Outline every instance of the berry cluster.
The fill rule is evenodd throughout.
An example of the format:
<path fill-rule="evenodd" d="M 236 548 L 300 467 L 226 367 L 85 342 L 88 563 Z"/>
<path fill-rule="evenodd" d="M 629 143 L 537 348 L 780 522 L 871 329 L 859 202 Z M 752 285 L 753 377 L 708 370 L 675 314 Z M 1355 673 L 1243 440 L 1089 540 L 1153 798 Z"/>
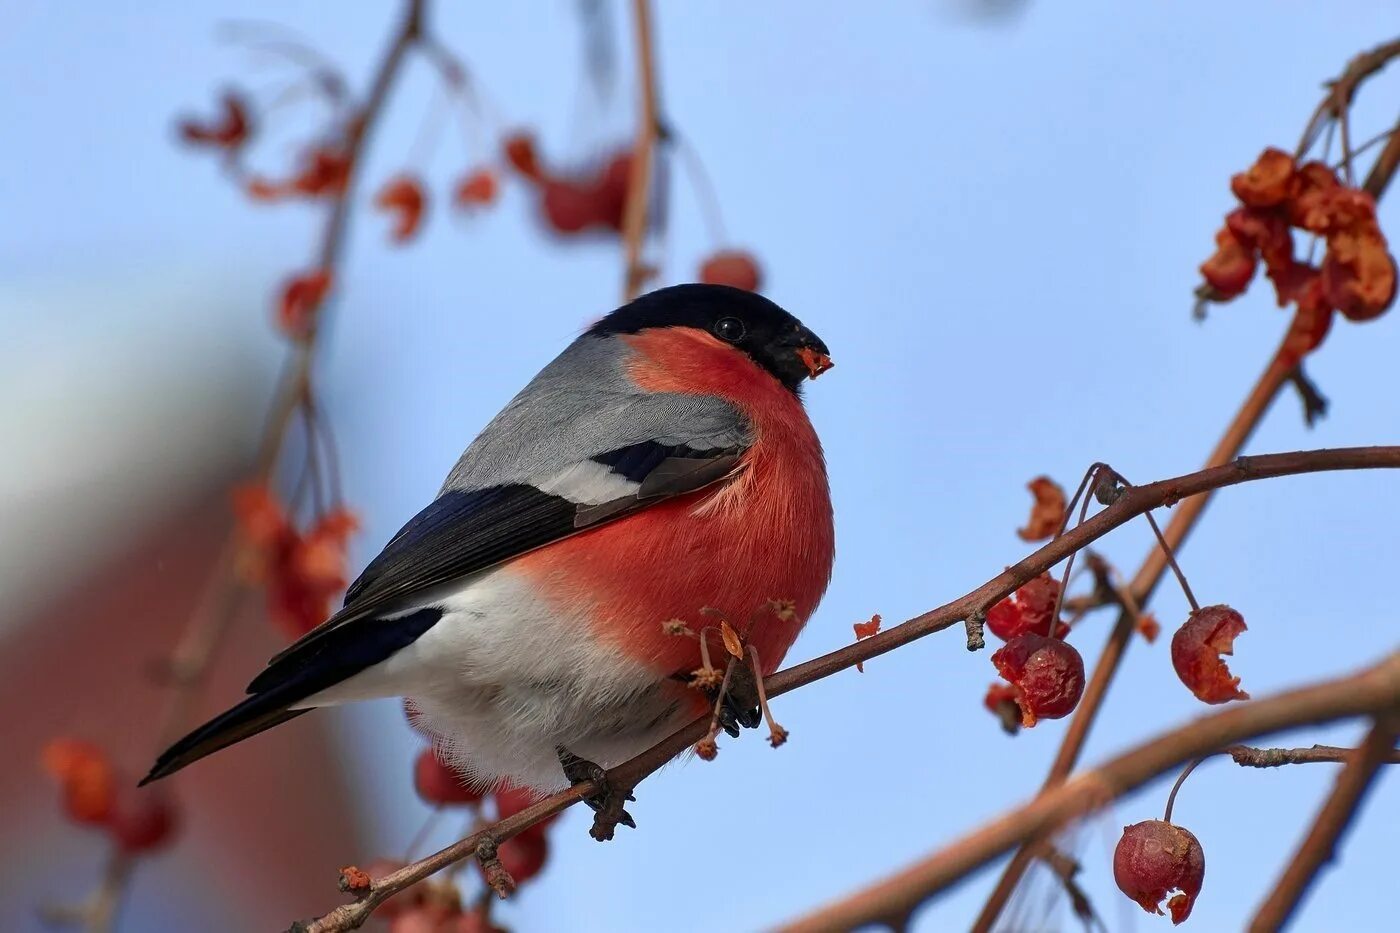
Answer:
<path fill-rule="evenodd" d="M 1297 306 L 1286 349 L 1298 359 L 1320 346 L 1330 328 L 1334 311 L 1353 321 L 1371 320 L 1386 311 L 1396 296 L 1397 267 L 1377 222 L 1375 201 L 1370 193 L 1341 183 L 1333 169 L 1316 160 L 1298 165 L 1291 155 L 1272 147 L 1265 150 L 1251 168 L 1232 177 L 1231 189 L 1242 205 L 1228 215 L 1216 238 L 1216 252 L 1199 267 L 1209 289 L 1202 293 L 1214 301 L 1227 301 L 1245 292 L 1261 261 L 1273 285 L 1279 307 Z M 1295 256 L 1293 229 L 1323 238 L 1327 249 L 1319 266 Z"/>
<path fill-rule="evenodd" d="M 50 741 L 42 751 L 42 766 L 59 785 L 63 810 L 70 820 L 80 825 L 99 828 L 107 833 L 117 848 L 127 854 L 145 853 L 161 848 L 172 839 L 178 823 L 177 812 L 168 795 L 159 788 L 137 788 L 132 780 L 117 769 L 106 752 L 91 743 L 71 738 L 58 738 Z"/>
<path fill-rule="evenodd" d="M 234 509 L 245 545 L 239 567 L 246 579 L 265 586 L 271 619 L 291 638 L 298 638 L 327 618 L 334 598 L 348 585 L 347 558 L 348 538 L 359 528 L 356 516 L 341 506 L 322 513 L 308 529 L 298 529 L 282 504 L 265 484 L 239 486 L 234 493 Z"/>

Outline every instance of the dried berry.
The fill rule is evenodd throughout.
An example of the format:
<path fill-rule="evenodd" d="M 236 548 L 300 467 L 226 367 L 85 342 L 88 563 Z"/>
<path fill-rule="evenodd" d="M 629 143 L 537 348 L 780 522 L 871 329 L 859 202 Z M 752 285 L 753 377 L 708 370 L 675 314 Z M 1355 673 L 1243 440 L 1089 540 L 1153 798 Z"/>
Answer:
<path fill-rule="evenodd" d="M 1241 202 L 1249 207 L 1266 208 L 1281 204 L 1293 191 L 1294 162 L 1292 155 L 1272 147 L 1264 150 L 1254 165 L 1245 172 L 1237 174 L 1231 178 L 1231 189 Z"/>
<path fill-rule="evenodd" d="M 1005 683 L 995 682 L 989 686 L 983 701 L 985 708 L 998 717 L 1005 732 L 1014 735 L 1019 730 L 1023 717 L 1023 713 L 1019 703 L 1019 692 L 1015 687 Z"/>
<path fill-rule="evenodd" d="M 391 236 L 394 242 L 401 244 L 413 238 L 420 228 L 427 206 L 427 197 L 423 185 L 416 177 L 409 175 L 400 175 L 388 181 L 375 197 L 376 207 L 392 216 L 394 220 Z"/>
<path fill-rule="evenodd" d="M 1043 573 L 1020 587 L 1012 594 L 992 606 L 986 613 L 986 627 L 1002 640 L 1009 640 L 1019 635 L 1030 633 L 1044 635 L 1051 635 L 1051 621 L 1060 590 L 1060 583 L 1048 573 Z M 1061 638 L 1068 634 L 1070 628 L 1061 621 L 1054 626 L 1054 637 Z"/>
<path fill-rule="evenodd" d="M 1036 634 L 1020 634 L 993 654 L 991 659 L 999 674 L 1017 690 L 1016 701 L 1022 710 L 1022 725 L 1032 728 L 1039 719 L 1060 719 L 1073 711 L 1083 693 L 1084 685 L 1083 661 L 1077 649 L 1060 639 Z"/>
<path fill-rule="evenodd" d="M 1113 865 L 1115 881 L 1122 892 L 1150 913 L 1161 914 L 1161 901 L 1174 891 L 1178 892 L 1166 902 L 1173 924 L 1180 924 L 1188 918 L 1202 887 L 1205 869 L 1203 849 L 1195 836 L 1184 828 L 1162 821 L 1150 820 L 1125 827 L 1114 853 Z"/>
<path fill-rule="evenodd" d="M 348 185 L 351 161 L 349 155 L 339 148 L 316 147 L 303 154 L 301 168 L 297 175 L 286 185 L 281 187 L 284 193 L 301 195 L 307 197 L 332 197 L 343 193 Z"/>
<path fill-rule="evenodd" d="M 493 203 L 498 195 L 499 187 L 495 172 L 483 168 L 470 172 L 459 181 L 454 192 L 454 203 L 458 208 L 471 209 L 484 207 Z"/>
<path fill-rule="evenodd" d="M 241 96 L 233 92 L 226 92 L 221 99 L 221 112 L 218 118 L 207 122 L 191 118 L 183 119 L 178 126 L 180 135 L 184 142 L 194 145 L 202 145 L 231 150 L 241 147 L 248 139 L 252 131 L 252 124 L 246 103 Z"/>
<path fill-rule="evenodd" d="M 1328 248 L 1322 268 L 1321 283 L 1326 302 L 1352 321 L 1363 321 L 1377 317 L 1388 308 L 1395 298 L 1397 278 L 1395 261 L 1387 250 L 1387 242 L 1373 220 L 1350 228 L 1333 232 L 1327 238 Z"/>
<path fill-rule="evenodd" d="M 591 191 L 573 182 L 553 179 L 544 181 L 541 205 L 546 222 L 556 233 L 568 235 L 580 232 L 597 222 L 598 211 Z"/>
<path fill-rule="evenodd" d="M 168 843 L 173 837 L 177 824 L 177 813 L 170 799 L 163 790 L 150 788 L 139 789 L 127 785 L 117 794 L 107 828 L 121 851 L 132 854 L 153 851 Z"/>
<path fill-rule="evenodd" d="M 750 291 L 759 291 L 761 284 L 761 273 L 756 259 L 751 253 L 739 250 L 720 250 L 710 255 L 703 261 L 699 273 L 699 281 L 703 283 L 726 285 Z"/>
<path fill-rule="evenodd" d="M 478 804 L 484 795 L 468 784 L 466 778 L 441 760 L 435 749 L 430 747 L 422 750 L 414 761 L 414 788 L 422 800 L 436 806 Z"/>
<path fill-rule="evenodd" d="M 1173 665 L 1179 677 L 1197 698 L 1207 703 L 1215 704 L 1237 699 L 1248 699 L 1248 694 L 1238 688 L 1240 678 L 1232 677 L 1221 655 L 1231 655 L 1234 639 L 1248 627 L 1239 612 L 1225 605 L 1214 605 L 1195 610 L 1173 637 L 1171 651 Z"/>
<path fill-rule="evenodd" d="M 319 269 L 297 275 L 285 283 L 281 292 L 277 313 L 278 328 L 293 339 L 304 340 L 312 330 L 316 314 L 330 288 L 332 279 L 329 270 Z"/>
<path fill-rule="evenodd" d="M 91 743 L 71 738 L 61 738 L 48 741 L 41 754 L 41 765 L 59 783 L 64 811 L 70 820 L 85 825 L 103 825 L 109 820 L 115 805 L 117 779 L 114 768 L 106 752 Z"/>
<path fill-rule="evenodd" d="M 881 629 L 882 617 L 879 613 L 872 615 L 870 620 L 853 624 L 853 630 L 857 641 L 876 635 Z M 863 673 L 863 661 L 858 661 L 856 665 L 857 671 Z"/>
<path fill-rule="evenodd" d="M 1216 235 L 1216 252 L 1198 268 L 1205 280 L 1221 299 L 1230 299 L 1244 292 L 1253 277 L 1257 267 L 1257 259 L 1252 249 L 1244 243 L 1227 227 L 1220 230 Z"/>
<path fill-rule="evenodd" d="M 504 139 L 503 148 L 507 162 L 521 175 L 528 180 L 538 183 L 545 179 L 541 168 L 533 136 L 524 132 L 518 132 Z"/>
<path fill-rule="evenodd" d="M 1066 498 L 1063 488 L 1046 476 L 1039 476 L 1030 481 L 1027 486 L 1034 499 L 1027 526 L 1016 531 L 1021 540 L 1030 542 L 1045 540 L 1054 536 L 1065 522 Z"/>

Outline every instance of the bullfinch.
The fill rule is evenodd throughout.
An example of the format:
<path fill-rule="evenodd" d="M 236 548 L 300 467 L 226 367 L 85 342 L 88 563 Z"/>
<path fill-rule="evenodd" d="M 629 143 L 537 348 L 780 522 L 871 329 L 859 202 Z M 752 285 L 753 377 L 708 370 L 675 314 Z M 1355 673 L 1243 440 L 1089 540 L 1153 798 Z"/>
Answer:
<path fill-rule="evenodd" d="M 758 655 L 765 676 L 775 670 L 827 588 L 834 556 L 833 516 L 822 449 L 799 396 L 802 383 L 831 365 L 826 345 L 797 319 L 763 296 L 727 286 L 688 284 L 653 291 L 606 315 L 546 366 L 485 428 L 452 468 L 436 499 L 407 523 L 348 589 L 343 609 L 279 654 L 250 682 L 246 699 L 175 743 L 159 757 L 145 782 L 169 775 L 203 757 L 316 708 L 384 697 L 406 697 L 457 767 L 482 787 L 501 780 L 546 791 L 600 775 L 709 709 L 714 697 L 686 683 L 701 663 L 698 638 L 679 636 L 668 620 L 686 620 L 693 632 L 714 624 L 700 610 L 720 610 Z M 757 725 L 756 709 L 732 710 L 725 724 Z"/>

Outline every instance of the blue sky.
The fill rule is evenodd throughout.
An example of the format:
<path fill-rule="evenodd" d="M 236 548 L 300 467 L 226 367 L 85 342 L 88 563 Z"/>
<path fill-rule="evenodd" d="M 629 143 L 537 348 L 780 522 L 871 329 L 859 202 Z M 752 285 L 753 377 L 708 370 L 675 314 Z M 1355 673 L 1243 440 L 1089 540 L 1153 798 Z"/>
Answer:
<path fill-rule="evenodd" d="M 826 338 L 839 367 L 808 392 L 810 412 L 826 445 L 838 522 L 838 560 L 830 592 L 789 661 L 847 644 L 853 622 L 879 611 L 892 623 L 958 596 L 1028 550 L 1013 534 L 1029 504 L 1022 484 L 1040 472 L 1070 483 L 1098 459 L 1141 481 L 1197 467 L 1257 375 L 1287 320 L 1262 289 L 1194 324 L 1189 293 L 1229 199 L 1228 179 L 1269 143 L 1291 148 L 1327 77 L 1400 26 L 1400 10 L 1381 1 L 1334 4 L 1034 2 L 995 26 L 963 19 L 929 1 L 885 4 L 666 4 L 657 22 L 666 111 L 701 153 L 718 187 L 730 238 L 761 255 L 774 297 Z M 777 713 L 794 737 L 776 753 L 753 736 L 725 744 L 718 762 L 672 766 L 640 788 L 636 831 L 605 847 L 587 838 L 583 813 L 566 817 L 548 873 L 502 912 L 520 930 L 752 929 L 799 912 L 931 850 L 1035 790 L 1064 729 L 1051 722 L 1010 741 L 979 705 L 993 670 L 949 632 L 779 700 Z M 205 276 L 221 310 L 208 324 L 276 359 L 281 347 L 265 329 L 273 284 L 308 261 L 316 217 L 307 209 L 251 207 L 219 177 L 212 162 L 171 145 L 171 115 L 206 108 L 225 79 L 247 75 L 246 58 L 212 37 L 235 4 L 56 5 L 24 0 L 7 5 L 1 46 L 0 277 L 35 290 L 81 280 L 140 293 L 154 281 Z M 357 566 L 432 495 L 455 457 L 487 419 L 588 321 L 614 306 L 621 277 L 618 250 L 604 243 L 562 248 L 541 237 L 522 192 L 513 187 L 495 211 L 467 223 L 438 211 L 413 249 L 388 247 L 381 217 L 357 215 L 321 377 L 343 454 L 347 492 L 366 517 Z M 1233 603 L 1251 623 L 1232 665 L 1255 694 L 1351 670 L 1394 645 L 1395 477 L 1372 474 L 1288 479 L 1225 492 L 1181 556 L 1201 601 Z M 576 106 L 581 47 L 572 3 L 455 5 L 434 15 L 437 30 L 465 57 L 508 123 L 537 127 L 547 152 L 581 159 L 626 127 L 625 111 L 591 117 Z M 1191 927 L 1237 929 L 1259 901 L 1336 772 L 1329 765 L 1248 773 L 1221 762 L 1198 770 L 1176 808 L 1207 850 L 1207 878 Z M 1317 430 L 1304 430 L 1295 398 L 1283 396 L 1250 447 L 1259 451 L 1397 441 L 1396 320 L 1338 325 L 1310 369 L 1334 407 Z M 1388 775 L 1295 930 L 1380 929 L 1388 912 L 1400 799 Z M 385 851 L 399 849 L 422 818 L 405 765 L 415 743 L 392 704 L 337 716 Z M 1085 755 L 1090 762 L 1203 710 L 1176 681 L 1162 643 L 1133 647 Z M 351 14 L 326 3 L 260 1 L 235 12 L 302 30 L 361 82 L 397 5 L 364 3 Z M 1114 890 L 1107 860 L 1119 826 L 1158 814 L 1167 789 L 1160 781 L 1087 824 L 1079 835 L 1086 885 L 1112 930 L 1161 928 Z M 420 65 L 405 80 L 372 154 L 371 179 L 402 168 L 432 94 L 429 70 Z M 710 244 L 691 193 L 680 186 L 674 206 L 666 280 L 686 280 Z M 981 875 L 922 912 L 916 930 L 960 930 L 979 907 L 991 879 Z M 1395 75 L 1362 92 L 1357 136 L 1369 136 L 1395 117 Z M 1100 546 L 1128 574 L 1149 546 L 1145 528 L 1128 527 Z M 430 169 L 441 186 L 470 161 L 450 133 Z M 1169 632 L 1185 614 L 1182 595 L 1166 586 L 1153 606 Z M 1291 744 L 1354 741 L 1357 727 L 1292 735 Z M 1091 662 L 1107 632 L 1101 617 L 1074 638 Z M 137 883 L 138 916 L 159 916 L 159 889 Z M 96 303 L 70 309 L 56 327 L 103 319 Z M 1064 912 L 1042 928 L 1074 928 Z"/>

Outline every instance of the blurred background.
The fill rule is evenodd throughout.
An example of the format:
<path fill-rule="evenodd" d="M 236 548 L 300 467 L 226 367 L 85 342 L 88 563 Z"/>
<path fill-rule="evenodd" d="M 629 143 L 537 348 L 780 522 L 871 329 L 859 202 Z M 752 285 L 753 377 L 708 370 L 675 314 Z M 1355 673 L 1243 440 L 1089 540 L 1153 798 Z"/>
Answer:
<path fill-rule="evenodd" d="M 1095 459 L 1140 482 L 1198 467 L 1270 355 L 1288 320 L 1264 287 L 1193 322 L 1191 292 L 1231 198 L 1227 182 L 1268 144 L 1292 149 L 1327 80 L 1353 56 L 1400 31 L 1400 9 L 1380 0 L 1333 4 L 919 3 L 660 4 L 655 16 L 663 111 L 703 161 L 717 193 L 726 239 L 718 241 L 694 186 L 671 165 L 660 283 L 693 280 L 703 257 L 728 244 L 758 256 L 767 293 L 825 337 L 838 366 L 806 395 L 828 457 L 839 532 L 834 583 L 789 663 L 849 644 L 852 624 L 879 611 L 890 625 L 958 596 L 1024 554 L 1025 481 L 1044 472 L 1071 486 Z M 287 346 L 272 325 L 278 284 L 310 264 L 322 217 L 319 206 L 252 203 L 209 156 L 179 145 L 176 117 L 211 113 L 222 88 L 275 89 L 294 67 L 227 40 L 229 23 L 273 24 L 337 64 L 358 96 L 401 9 L 395 2 L 70 4 L 4 0 L 0 4 L 0 437 L 0 750 L 0 930 L 40 930 L 39 906 L 82 899 L 102 872 L 102 837 L 65 821 L 38 763 L 43 742 L 59 733 L 98 741 L 134 774 L 149 764 L 164 687 L 153 673 L 207 587 L 229 520 L 227 488 L 245 476 Z M 445 192 L 464 169 L 496 157 L 502 131 L 528 126 L 552 162 L 588 166 L 631 139 L 635 95 L 628 9 L 617 2 L 431 5 L 431 27 L 466 63 L 487 115 L 466 132 L 444 113 L 433 68 L 411 62 L 369 150 L 315 376 L 325 418 L 334 428 L 347 502 L 363 520 L 348 561 L 356 572 L 434 492 L 463 447 L 520 385 L 620 296 L 623 263 L 616 236 L 563 242 L 547 233 L 528 188 L 507 179 L 499 203 L 468 216 L 437 199 L 412 245 L 394 246 L 372 192 L 407 166 Z M 513 930 L 748 930 L 770 925 L 909 862 L 1035 792 L 1065 728 L 1061 721 L 1008 738 L 980 701 L 995 672 L 954 630 L 779 699 L 791 742 L 775 752 L 754 734 L 723 743 L 719 761 L 675 763 L 640 787 L 636 830 L 598 846 L 579 807 L 551 831 L 547 869 L 494 915 Z M 184 816 L 180 839 L 136 868 L 120 930 L 274 930 L 337 905 L 338 867 L 402 854 L 430 811 L 413 791 L 409 764 L 421 745 L 395 701 L 312 715 L 190 769 L 173 786 Z M 1352 670 L 1394 646 L 1396 477 L 1372 473 L 1280 479 L 1223 493 L 1180 556 L 1202 602 L 1231 602 L 1250 621 L 1231 666 L 1254 695 Z M 1252 913 L 1337 772 L 1327 764 L 1258 772 L 1212 761 L 1185 785 L 1175 813 L 1203 842 L 1209 867 L 1190 927 L 1235 930 Z M 1292 392 L 1280 396 L 1250 451 L 1398 442 L 1400 334 L 1394 314 L 1367 325 L 1339 321 L 1308 369 L 1333 406 L 1311 431 Z M 1400 787 L 1387 774 L 1293 929 L 1387 929 Z M 1133 646 L 1085 754 L 1090 763 L 1203 710 L 1174 677 L 1164 640 Z M 1108 862 L 1121 825 L 1159 814 L 1169 782 L 1154 783 L 1075 832 L 1083 884 L 1110 930 L 1164 927 L 1116 892 Z M 283 639 L 255 600 L 222 649 L 197 711 L 222 710 Z M 965 929 L 993 881 L 985 872 L 916 914 L 914 930 Z M 1400 76 L 1367 84 L 1353 117 L 1358 140 L 1390 126 L 1400 100 Z M 287 103 L 260 158 L 285 166 L 316 120 Z M 1151 545 L 1137 522 L 1098 548 L 1128 574 Z M 1077 929 L 1064 904 L 1019 913 L 1028 930 Z M 1345 724 L 1268 744 L 1355 743 L 1359 728 Z M 1168 633 L 1186 616 L 1181 593 L 1165 585 L 1153 605 Z M 1097 615 L 1074 638 L 1092 664 L 1112 617 Z M 419 854 L 462 834 L 464 819 L 438 819 Z"/>

